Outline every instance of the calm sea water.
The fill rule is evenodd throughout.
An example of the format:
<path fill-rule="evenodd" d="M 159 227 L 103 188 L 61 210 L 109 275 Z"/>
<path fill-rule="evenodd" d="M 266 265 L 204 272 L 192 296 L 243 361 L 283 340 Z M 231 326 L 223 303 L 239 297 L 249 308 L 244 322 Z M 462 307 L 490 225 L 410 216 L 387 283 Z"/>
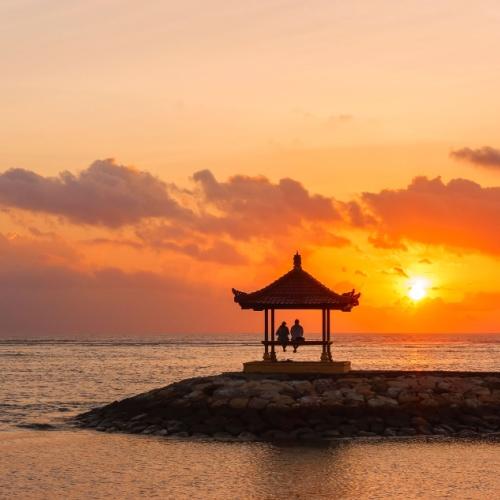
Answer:
<path fill-rule="evenodd" d="M 492 442 L 439 441 L 435 442 L 407 441 L 376 442 L 360 440 L 319 447 L 247 443 L 228 443 L 175 441 L 154 437 L 103 434 L 66 428 L 63 421 L 72 414 L 187 377 L 240 370 L 242 361 L 261 358 L 261 347 L 253 335 L 211 337 L 172 337 L 146 341 L 114 340 L 58 341 L 54 340 L 0 341 L 0 498 L 352 498 L 497 498 L 500 490 L 500 444 Z M 500 335 L 346 335 L 335 336 L 334 356 L 338 359 L 350 359 L 355 369 L 422 369 L 500 371 Z M 33 431 L 18 427 L 35 422 L 51 423 L 58 428 L 54 431 Z M 308 348 L 296 355 L 286 353 L 289 358 L 316 359 L 319 354 L 314 348 Z"/>

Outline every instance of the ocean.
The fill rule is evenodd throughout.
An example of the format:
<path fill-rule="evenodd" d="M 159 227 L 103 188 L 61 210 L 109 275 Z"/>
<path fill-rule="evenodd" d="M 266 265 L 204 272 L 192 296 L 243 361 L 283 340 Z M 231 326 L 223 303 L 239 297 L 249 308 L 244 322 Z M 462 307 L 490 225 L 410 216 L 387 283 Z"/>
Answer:
<path fill-rule="evenodd" d="M 179 336 L 152 339 L 20 340 L 1 340 L 0 346 L 0 498 L 75 498 L 173 498 L 207 499 L 248 498 L 497 498 L 500 490 L 500 443 L 491 441 L 394 439 L 389 441 L 361 439 L 316 446 L 262 443 L 225 443 L 206 441 L 173 440 L 157 437 L 100 433 L 70 428 L 66 423 L 68 418 L 85 410 L 185 378 L 241 369 L 241 362 L 261 358 L 260 339 L 254 335 Z M 500 334 L 351 335 L 338 333 L 334 338 L 333 354 L 336 360 L 351 360 L 354 369 L 500 371 Z M 300 349 L 297 355 L 286 352 L 286 358 L 317 359 L 320 352 L 311 347 Z M 41 423 L 51 424 L 54 430 L 47 431 L 33 430 L 30 426 Z"/>

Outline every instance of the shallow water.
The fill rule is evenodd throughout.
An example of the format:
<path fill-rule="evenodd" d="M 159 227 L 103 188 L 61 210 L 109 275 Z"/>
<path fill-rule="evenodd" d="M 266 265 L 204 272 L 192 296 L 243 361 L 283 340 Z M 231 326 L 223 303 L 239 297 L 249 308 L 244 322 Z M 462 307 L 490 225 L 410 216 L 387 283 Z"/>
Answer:
<path fill-rule="evenodd" d="M 492 443 L 444 442 L 431 443 L 406 441 L 373 443 L 360 441 L 343 443 L 326 447 L 286 446 L 258 443 L 231 443 L 174 441 L 152 437 L 94 433 L 89 431 L 57 432 L 28 432 L 0 433 L 0 498 L 134 499 L 138 498 L 197 499 L 304 499 L 327 498 L 362 499 L 412 498 L 496 499 L 500 490 L 500 445 Z"/>
<path fill-rule="evenodd" d="M 0 341 L 0 498 L 224 498 L 497 498 L 500 490 L 500 443 L 457 441 L 382 441 L 359 440 L 322 447 L 308 445 L 290 446 L 256 443 L 230 443 L 175 441 L 157 437 L 110 434 L 66 429 L 64 421 L 75 413 L 184 378 L 241 369 L 242 361 L 260 358 L 261 348 L 256 338 L 248 336 L 213 338 L 184 337 L 147 341 Z M 350 359 L 355 369 L 424 369 L 500 371 L 500 335 L 465 336 L 339 335 L 335 338 L 334 352 L 336 359 Z M 21 430 L 17 425 L 44 422 L 55 424 L 58 430 L 48 432 Z M 316 359 L 319 353 L 313 347 L 299 352 L 298 359 Z"/>

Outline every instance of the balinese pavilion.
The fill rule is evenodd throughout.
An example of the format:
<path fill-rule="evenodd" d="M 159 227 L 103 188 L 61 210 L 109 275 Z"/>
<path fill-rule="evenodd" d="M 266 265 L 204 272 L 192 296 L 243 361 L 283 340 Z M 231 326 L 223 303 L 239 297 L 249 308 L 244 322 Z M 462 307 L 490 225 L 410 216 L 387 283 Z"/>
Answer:
<path fill-rule="evenodd" d="M 297 253 L 293 259 L 293 269 L 267 286 L 255 292 L 246 293 L 233 288 L 234 300 L 243 309 L 250 309 L 264 312 L 264 353 L 262 361 L 253 361 L 244 363 L 244 372 L 263 373 L 333 373 L 346 372 L 350 370 L 350 361 L 333 361 L 331 347 L 331 310 L 338 310 L 346 313 L 359 304 L 360 293 L 350 292 L 339 294 L 331 290 L 302 269 L 301 256 Z M 319 361 L 278 361 L 275 348 L 279 343 L 275 338 L 275 310 L 294 309 L 298 310 L 311 309 L 320 310 L 322 317 L 322 340 L 305 340 L 299 346 L 321 346 L 321 355 Z"/>

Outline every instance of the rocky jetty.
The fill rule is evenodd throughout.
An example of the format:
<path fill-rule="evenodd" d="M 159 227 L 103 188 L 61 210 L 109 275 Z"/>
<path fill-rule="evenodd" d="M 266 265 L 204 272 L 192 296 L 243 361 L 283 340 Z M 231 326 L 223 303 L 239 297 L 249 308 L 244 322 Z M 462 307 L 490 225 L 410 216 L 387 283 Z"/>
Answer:
<path fill-rule="evenodd" d="M 92 410 L 76 417 L 76 425 L 106 432 L 123 432 L 183 438 L 214 438 L 220 440 L 327 440 L 345 437 L 394 436 L 456 436 L 461 437 L 500 436 L 500 373 L 410 372 L 352 372 L 346 375 L 318 376 L 279 375 L 269 376 L 234 373 L 188 379 Z"/>

